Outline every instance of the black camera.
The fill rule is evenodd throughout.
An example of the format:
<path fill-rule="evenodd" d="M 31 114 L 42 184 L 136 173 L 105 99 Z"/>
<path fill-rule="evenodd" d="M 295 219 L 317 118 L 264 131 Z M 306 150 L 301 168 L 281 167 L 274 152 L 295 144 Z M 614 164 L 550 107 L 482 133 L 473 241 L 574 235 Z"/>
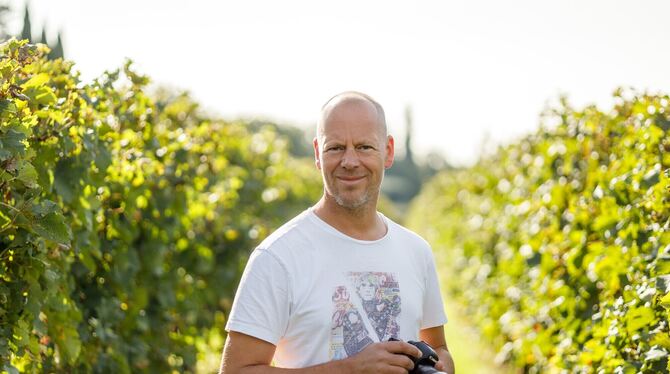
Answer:
<path fill-rule="evenodd" d="M 408 343 L 420 349 L 422 354 L 420 358 L 416 358 L 415 356 L 408 356 L 414 363 L 414 369 L 408 373 L 410 374 L 437 374 L 444 373 L 434 368 L 435 364 L 439 361 L 437 354 L 430 345 L 422 341 L 408 341 Z M 394 338 L 390 338 L 389 341 L 400 341 Z"/>

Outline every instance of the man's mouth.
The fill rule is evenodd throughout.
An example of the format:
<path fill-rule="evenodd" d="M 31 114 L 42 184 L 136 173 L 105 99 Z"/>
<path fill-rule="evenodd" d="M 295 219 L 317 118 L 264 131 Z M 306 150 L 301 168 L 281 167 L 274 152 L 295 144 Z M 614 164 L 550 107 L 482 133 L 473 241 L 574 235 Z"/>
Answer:
<path fill-rule="evenodd" d="M 364 176 L 337 176 L 336 178 L 345 183 L 355 183 L 364 179 L 366 177 Z"/>

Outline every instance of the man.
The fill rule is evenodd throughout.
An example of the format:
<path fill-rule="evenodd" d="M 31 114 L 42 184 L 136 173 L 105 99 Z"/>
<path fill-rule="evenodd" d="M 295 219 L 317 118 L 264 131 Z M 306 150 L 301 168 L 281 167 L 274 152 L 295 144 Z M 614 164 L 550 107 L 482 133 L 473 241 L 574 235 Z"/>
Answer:
<path fill-rule="evenodd" d="M 441 358 L 435 368 L 454 374 L 454 366 L 444 338 L 443 325 L 446 321 L 431 250 L 425 241 L 377 212 L 377 202 L 384 171 L 392 165 L 394 156 L 394 140 L 387 132 L 383 108 L 369 96 L 356 92 L 345 92 L 330 99 L 323 107 L 313 143 L 317 168 L 321 171 L 325 192 L 316 205 L 285 224 L 261 243 L 252 254 L 240 283 L 226 327 L 228 333 L 220 371 L 225 374 L 282 373 L 405 373 L 414 367 L 410 356 L 420 357 L 420 351 L 405 341 L 421 339 L 433 347 Z M 392 337 L 403 341 L 388 341 Z"/>

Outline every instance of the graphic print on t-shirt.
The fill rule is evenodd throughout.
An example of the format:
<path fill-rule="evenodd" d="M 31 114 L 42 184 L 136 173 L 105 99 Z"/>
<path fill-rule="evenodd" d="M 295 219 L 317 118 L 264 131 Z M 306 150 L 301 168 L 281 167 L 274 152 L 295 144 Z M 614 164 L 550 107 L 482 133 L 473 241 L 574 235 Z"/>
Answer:
<path fill-rule="evenodd" d="M 334 308 L 332 317 L 330 351 L 330 360 L 346 358 L 355 354 L 374 341 L 385 341 L 392 337 L 397 338 L 399 331 L 397 319 L 401 309 L 401 301 L 399 291 L 399 285 L 394 274 L 381 272 L 350 272 L 345 274 L 347 284 L 336 287 L 332 297 Z"/>

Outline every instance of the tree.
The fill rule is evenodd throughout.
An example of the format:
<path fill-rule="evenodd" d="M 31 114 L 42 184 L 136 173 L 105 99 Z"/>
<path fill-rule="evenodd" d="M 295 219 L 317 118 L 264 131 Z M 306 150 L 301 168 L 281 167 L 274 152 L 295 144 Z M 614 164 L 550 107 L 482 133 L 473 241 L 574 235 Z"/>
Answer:
<path fill-rule="evenodd" d="M 53 60 L 59 58 L 64 58 L 64 51 L 61 33 L 59 31 L 55 47 L 50 45 L 46 30 L 46 25 L 42 28 L 39 40 L 34 40 L 32 34 L 32 29 L 28 5 L 26 4 L 24 16 L 23 28 L 19 39 L 26 39 L 30 41 L 30 43 L 42 43 L 47 45 L 52 49 L 46 58 Z M 0 39 L 3 39 L 7 37 L 5 32 L 3 13 L 10 9 L 9 7 L 4 5 L 0 5 Z"/>
<path fill-rule="evenodd" d="M 393 167 L 387 170 L 382 190 L 393 202 L 400 205 L 401 207 L 408 203 L 419 191 L 423 181 L 420 174 L 418 165 L 414 162 L 411 144 L 412 132 L 412 121 L 411 108 L 407 107 L 405 111 L 406 126 L 405 139 L 405 154 L 403 159 L 397 158 L 394 163 Z"/>
<path fill-rule="evenodd" d="M 64 58 L 64 53 L 63 49 L 61 33 L 59 32 L 57 37 L 57 41 L 56 45 L 52 48 L 48 56 L 48 58 L 53 60 L 59 58 Z"/>
<path fill-rule="evenodd" d="M 46 33 L 46 24 L 42 29 L 40 39 L 39 39 L 34 42 L 49 45 L 48 40 Z"/>
<path fill-rule="evenodd" d="M 32 38 L 31 25 L 28 4 L 26 4 L 24 16 L 24 20 L 23 27 L 20 37 L 22 38 L 20 39 L 26 39 L 32 42 Z"/>
<path fill-rule="evenodd" d="M 413 129 L 412 120 L 412 116 L 411 107 L 407 106 L 405 111 L 406 125 L 405 149 L 406 152 L 405 157 L 408 163 L 413 164 L 413 155 L 411 147 L 411 141 Z"/>
<path fill-rule="evenodd" d="M 4 40 L 9 38 L 10 35 L 7 31 L 6 17 L 10 11 L 10 7 L 7 5 L 3 3 L 4 4 L 0 4 L 0 40 Z"/>

